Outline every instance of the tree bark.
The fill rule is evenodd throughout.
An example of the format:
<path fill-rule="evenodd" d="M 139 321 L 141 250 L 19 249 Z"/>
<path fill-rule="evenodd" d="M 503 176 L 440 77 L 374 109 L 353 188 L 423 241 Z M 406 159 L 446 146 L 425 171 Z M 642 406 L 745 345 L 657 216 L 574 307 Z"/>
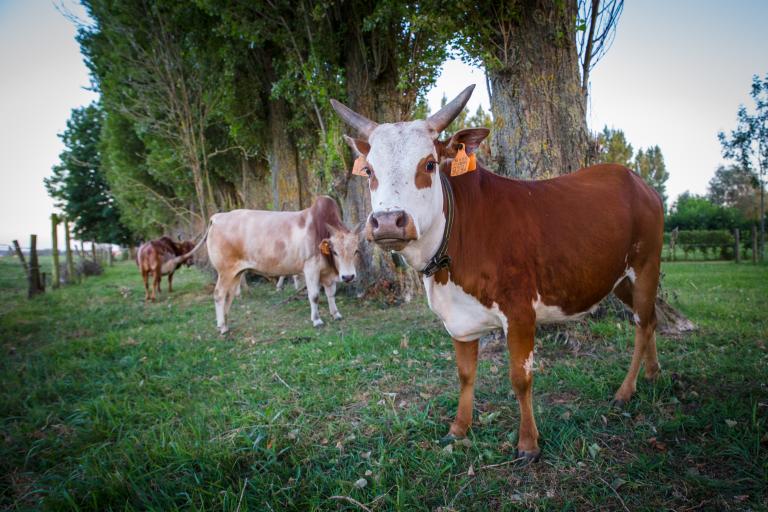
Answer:
<path fill-rule="evenodd" d="M 290 119 L 287 105 L 283 99 L 277 99 L 269 101 L 269 120 L 271 140 L 271 150 L 269 161 L 271 177 L 273 210 L 299 210 L 309 206 L 305 200 L 306 192 L 302 193 L 306 180 L 302 180 L 302 175 L 297 147 L 287 129 Z"/>
<path fill-rule="evenodd" d="M 71 237 L 69 227 L 69 222 L 67 218 L 64 219 L 65 243 L 66 255 L 66 259 L 68 274 L 68 279 L 69 283 L 75 282 L 75 270 L 73 257 L 71 243 Z"/>
<path fill-rule="evenodd" d="M 362 32 L 362 18 L 369 13 L 361 12 L 371 7 L 355 6 L 348 6 L 352 19 L 348 20 L 349 39 L 343 59 L 345 64 L 347 105 L 355 111 L 379 123 L 401 121 L 410 111 L 409 99 L 398 91 L 398 75 L 396 48 L 390 41 L 392 35 L 382 32 Z M 360 245 L 361 256 L 358 265 L 357 293 L 361 294 L 373 288 L 385 292 L 395 299 L 409 301 L 420 288 L 418 273 L 410 267 L 398 267 L 393 259 L 392 254 L 363 239 Z M 349 224 L 355 225 L 365 222 L 371 210 L 370 195 L 367 180 L 350 174 L 347 170 L 342 186 L 344 219 Z"/>
<path fill-rule="evenodd" d="M 491 87 L 491 108 L 494 119 L 491 144 L 493 159 L 497 173 L 506 176 L 528 179 L 552 177 L 573 172 L 584 165 L 588 140 L 585 110 L 579 74 L 579 63 L 575 41 L 576 0 L 568 0 L 561 7 L 546 0 L 520 2 L 519 21 L 511 26 L 511 33 L 498 35 L 504 41 L 496 47 L 498 51 L 493 61 L 485 63 Z"/>

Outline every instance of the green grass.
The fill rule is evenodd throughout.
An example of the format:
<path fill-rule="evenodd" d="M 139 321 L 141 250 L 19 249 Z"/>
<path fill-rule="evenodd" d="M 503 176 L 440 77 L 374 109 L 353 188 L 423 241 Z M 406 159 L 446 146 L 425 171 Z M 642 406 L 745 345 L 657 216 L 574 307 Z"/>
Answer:
<path fill-rule="evenodd" d="M 519 415 L 506 375 L 506 354 L 492 347 L 483 352 L 479 372 L 474 425 L 467 444 L 453 444 L 450 453 L 436 442 L 445 432 L 457 406 L 458 390 L 450 341 L 422 298 L 397 308 L 342 295 L 337 302 L 346 319 L 332 323 L 323 302 L 324 329 L 312 329 L 306 299 L 289 300 L 294 291 L 276 292 L 267 284 L 253 286 L 232 306 L 233 335 L 225 340 L 216 334 L 209 276 L 190 268 L 177 273 L 175 293 L 145 305 L 137 269 L 129 261 L 108 269 L 105 275 L 26 301 L 22 273 L 16 261 L 0 257 L 0 508 L 108 510 L 362 510 L 343 495 L 376 510 L 655 510 L 674 509 L 745 510 L 766 509 L 768 388 L 768 267 L 725 263 L 668 263 L 665 284 L 675 303 L 702 328 L 695 334 L 679 339 L 658 339 L 663 375 L 655 384 L 640 382 L 637 395 L 623 412 L 607 406 L 628 367 L 632 335 L 630 326 L 612 319 L 569 328 L 565 334 L 540 337 L 533 395 L 544 457 L 540 463 L 522 467 L 511 464 Z"/>

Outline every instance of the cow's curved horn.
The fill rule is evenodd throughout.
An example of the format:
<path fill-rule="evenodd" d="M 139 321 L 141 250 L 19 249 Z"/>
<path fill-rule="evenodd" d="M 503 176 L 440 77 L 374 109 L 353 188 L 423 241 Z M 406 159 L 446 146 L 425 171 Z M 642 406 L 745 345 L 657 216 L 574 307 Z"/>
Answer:
<path fill-rule="evenodd" d="M 473 84 L 464 89 L 460 94 L 434 114 L 427 119 L 428 123 L 432 129 L 439 133 L 447 127 L 460 113 L 470 98 L 475 87 Z"/>
<path fill-rule="evenodd" d="M 331 99 L 331 105 L 338 114 L 347 124 L 356 129 L 359 133 L 367 138 L 378 125 L 378 124 L 355 112 L 346 106 L 334 99 Z"/>

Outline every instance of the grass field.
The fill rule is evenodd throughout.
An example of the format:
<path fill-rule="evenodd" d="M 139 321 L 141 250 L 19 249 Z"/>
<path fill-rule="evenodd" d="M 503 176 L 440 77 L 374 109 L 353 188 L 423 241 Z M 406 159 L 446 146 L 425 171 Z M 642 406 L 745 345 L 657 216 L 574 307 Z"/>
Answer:
<path fill-rule="evenodd" d="M 701 327 L 698 332 L 682 339 L 658 339 L 663 375 L 655 384 L 640 382 L 637 394 L 625 410 L 610 409 L 609 402 L 629 364 L 632 328 L 609 319 L 569 328 L 567 335 L 543 336 L 537 342 L 534 399 L 543 453 L 542 461 L 525 467 L 512 463 L 519 413 L 506 375 L 506 353 L 492 348 L 483 352 L 478 376 L 475 423 L 467 442 L 442 447 L 438 443 L 454 413 L 459 393 L 450 340 L 422 299 L 396 308 L 341 295 L 338 303 L 345 320 L 331 322 L 323 301 L 324 328 L 312 329 L 306 299 L 290 300 L 294 290 L 279 292 L 265 284 L 252 287 L 233 305 L 233 335 L 225 340 L 216 334 L 209 276 L 191 268 L 177 274 L 174 295 L 146 305 L 135 265 L 125 262 L 85 282 L 27 301 L 19 263 L 0 257 L 0 473 L 0 508 L 66 510 L 388 510 L 755 510 L 768 509 L 768 318 L 768 267 L 720 262 L 665 264 L 665 287 L 677 305 Z"/>

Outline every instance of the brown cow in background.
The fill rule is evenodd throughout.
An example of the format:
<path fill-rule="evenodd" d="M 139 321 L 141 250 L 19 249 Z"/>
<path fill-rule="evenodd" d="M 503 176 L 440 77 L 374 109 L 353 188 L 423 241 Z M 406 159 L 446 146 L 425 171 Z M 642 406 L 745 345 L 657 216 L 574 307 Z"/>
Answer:
<path fill-rule="evenodd" d="M 155 300 L 157 291 L 159 294 L 162 275 L 168 275 L 168 293 L 172 292 L 172 281 L 174 272 L 183 264 L 192 265 L 192 256 L 197 248 L 192 241 L 184 241 L 176 242 L 166 235 L 162 237 L 142 244 L 137 251 L 137 262 L 145 287 L 145 300 Z M 148 279 L 150 274 L 154 275 L 151 293 L 149 287 Z"/>

